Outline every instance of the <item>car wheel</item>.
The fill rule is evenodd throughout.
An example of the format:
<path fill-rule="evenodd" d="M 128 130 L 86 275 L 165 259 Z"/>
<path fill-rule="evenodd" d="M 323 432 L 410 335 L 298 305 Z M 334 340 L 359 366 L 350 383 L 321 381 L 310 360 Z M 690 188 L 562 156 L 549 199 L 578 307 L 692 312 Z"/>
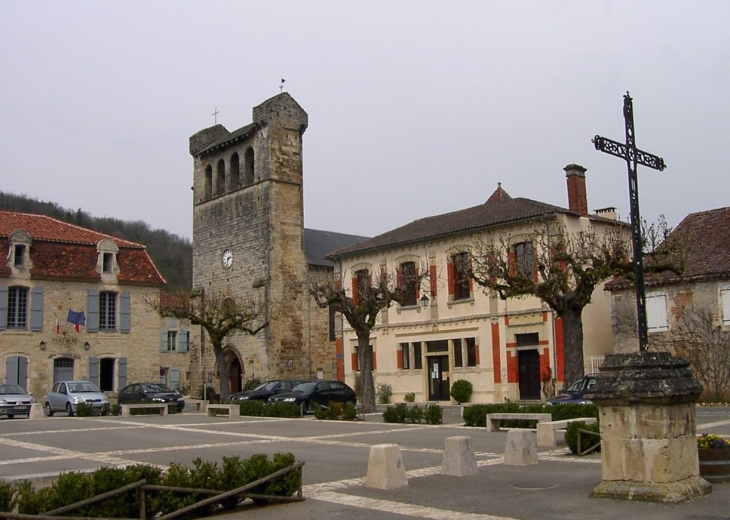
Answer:
<path fill-rule="evenodd" d="M 14 417 L 14 415 L 10 414 L 7 415 L 8 419 L 13 419 Z"/>
<path fill-rule="evenodd" d="M 67 403 L 66 406 L 66 411 L 69 417 L 72 417 L 74 414 L 73 409 L 71 403 Z"/>
<path fill-rule="evenodd" d="M 52 417 L 54 413 L 51 407 L 49 402 L 46 402 L 45 405 L 45 410 L 46 414 L 48 417 Z"/>

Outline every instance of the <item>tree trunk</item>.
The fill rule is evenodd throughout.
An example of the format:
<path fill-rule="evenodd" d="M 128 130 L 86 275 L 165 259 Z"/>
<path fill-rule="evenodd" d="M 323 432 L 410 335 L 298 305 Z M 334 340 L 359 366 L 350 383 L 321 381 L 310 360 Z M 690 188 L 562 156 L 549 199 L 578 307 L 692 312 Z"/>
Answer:
<path fill-rule="evenodd" d="M 360 372 L 360 380 L 362 391 L 362 408 L 365 413 L 376 412 L 376 406 L 374 382 L 372 371 L 373 369 L 373 350 L 370 344 L 370 336 L 369 330 L 365 333 L 358 333 L 358 360 Z"/>
<path fill-rule="evenodd" d="M 221 403 L 226 403 L 230 395 L 230 385 L 229 374 L 225 359 L 225 355 L 222 347 L 214 346 L 213 348 L 215 355 L 217 368 L 219 373 L 220 389 L 220 397 Z"/>
<path fill-rule="evenodd" d="M 584 375 L 583 329 L 582 322 L 582 309 L 579 311 L 567 311 L 559 315 L 563 322 L 564 344 L 564 357 L 565 371 L 564 388 L 566 388 L 578 379 Z"/>

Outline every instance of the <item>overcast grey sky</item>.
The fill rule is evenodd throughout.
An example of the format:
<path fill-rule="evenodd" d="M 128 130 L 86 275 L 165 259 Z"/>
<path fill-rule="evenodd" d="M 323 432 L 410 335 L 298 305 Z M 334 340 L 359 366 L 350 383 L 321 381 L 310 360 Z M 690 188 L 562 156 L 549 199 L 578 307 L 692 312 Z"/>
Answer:
<path fill-rule="evenodd" d="M 310 125 L 304 137 L 305 227 L 372 236 L 417 219 L 484 203 L 500 181 L 508 194 L 568 207 L 563 167 L 574 162 L 586 167 L 589 209 L 616 206 L 622 219 L 629 219 L 626 162 L 594 150 L 591 140 L 595 134 L 624 141 L 623 93 L 633 95 L 637 147 L 664 158 L 669 168 L 661 172 L 639 167 L 641 215 L 652 222 L 662 213 L 675 226 L 686 214 L 729 205 L 726 141 L 730 135 L 730 2 L 718 1 L 365 1 L 123 1 L 0 1 L 0 191 L 26 195 L 99 216 L 142 221 L 186 237 L 192 236 L 192 159 L 188 152 L 188 136 L 214 123 L 213 110 L 219 109 L 218 121 L 231 131 L 251 122 L 251 107 L 279 93 L 280 78 L 286 78 L 285 88 L 309 114 Z"/>

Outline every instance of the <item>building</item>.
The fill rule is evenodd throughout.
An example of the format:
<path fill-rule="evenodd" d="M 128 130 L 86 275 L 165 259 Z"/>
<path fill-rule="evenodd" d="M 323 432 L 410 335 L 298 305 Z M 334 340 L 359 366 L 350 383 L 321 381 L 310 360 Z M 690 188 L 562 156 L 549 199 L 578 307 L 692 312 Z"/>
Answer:
<path fill-rule="evenodd" d="M 211 349 L 206 347 L 206 336 L 199 330 L 193 331 L 195 348 L 191 359 L 194 387 L 203 382 L 215 383 L 221 370 L 226 370 L 230 377 L 232 392 L 238 391 L 245 380 L 260 379 L 333 377 L 335 352 L 331 312 L 316 307 L 307 292 L 307 278 L 309 270 L 332 269 L 332 263 L 324 258 L 325 253 L 352 243 L 361 237 L 304 229 L 302 138 L 308 124 L 308 115 L 288 93 L 282 93 L 253 108 L 253 123 L 231 132 L 219 124 L 203 130 L 190 137 L 190 152 L 194 160 L 193 187 L 193 289 L 208 294 L 230 294 L 242 300 L 257 299 L 276 309 L 276 318 L 258 335 L 235 334 L 229 337 L 224 348 L 226 367 L 218 367 Z"/>
<path fill-rule="evenodd" d="M 148 255 L 145 246 L 65 223 L 47 216 L 0 211 L 0 249 L 7 253 L 0 266 L 0 380 L 19 384 L 40 399 L 57 380 L 90 379 L 106 392 L 115 393 L 129 381 L 159 380 L 163 368 L 175 369 L 181 381 L 188 367 L 187 353 L 172 362 L 161 353 L 160 342 L 161 320 L 146 303 L 146 298 L 156 298 L 165 282 Z"/>
<path fill-rule="evenodd" d="M 394 402 L 402 401 L 406 393 L 414 393 L 418 401 L 450 401 L 450 384 L 459 379 L 469 380 L 474 386 L 473 402 L 502 402 L 506 400 L 541 400 L 541 380 L 551 374 L 562 382 L 564 372 L 562 323 L 537 297 L 502 300 L 481 290 L 466 274 L 469 256 L 476 239 L 490 240 L 492 232 L 510 237 L 510 252 L 518 268 L 533 269 L 540 245 L 529 241 L 535 233 L 551 235 L 561 227 L 569 233 L 592 229 L 598 234 L 617 227 L 614 209 L 600 210 L 598 214 L 588 214 L 584 167 L 569 164 L 566 169 L 569 207 L 564 208 L 524 198 L 512 198 L 500 185 L 483 205 L 424 218 L 330 254 L 345 286 L 358 287 L 360 277 L 380 272 L 405 273 L 429 269 L 430 279 L 412 297 L 408 305 L 394 305 L 380 313 L 379 322 L 371 334 L 376 384 L 391 384 Z M 600 286 L 594 291 L 592 303 L 583 310 L 585 359 L 612 352 L 609 297 Z M 347 382 L 354 383 L 358 369 L 356 349 L 357 337 L 345 322 L 338 358 Z"/>

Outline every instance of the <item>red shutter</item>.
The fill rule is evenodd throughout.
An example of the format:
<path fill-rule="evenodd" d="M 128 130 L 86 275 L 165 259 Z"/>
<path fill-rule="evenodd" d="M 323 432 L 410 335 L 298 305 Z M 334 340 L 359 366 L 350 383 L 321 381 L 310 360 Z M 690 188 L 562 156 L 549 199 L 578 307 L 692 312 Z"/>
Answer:
<path fill-rule="evenodd" d="M 358 357 L 357 352 L 355 352 L 351 354 L 352 368 L 353 371 L 357 371 L 359 370 L 358 363 Z"/>
<path fill-rule="evenodd" d="M 403 353 L 402 349 L 398 349 L 397 352 L 397 369 L 401 370 L 402 368 L 403 370 Z"/>
<path fill-rule="evenodd" d="M 508 273 L 510 277 L 514 277 L 517 273 L 516 266 L 516 253 L 514 249 L 515 248 L 511 248 L 508 254 Z"/>
<path fill-rule="evenodd" d="M 435 265 L 430 265 L 430 290 L 432 298 L 437 296 L 437 270 Z"/>
<path fill-rule="evenodd" d="M 480 366 L 480 355 L 479 344 L 475 344 L 475 348 L 474 346 L 475 352 L 475 362 L 476 366 Z"/>
<path fill-rule="evenodd" d="M 359 303 L 359 294 L 358 279 L 359 278 L 356 277 L 352 278 L 352 295 L 353 305 L 357 306 Z"/>
<path fill-rule="evenodd" d="M 376 371 L 377 369 L 377 361 L 376 352 L 373 351 L 372 356 L 372 367 L 373 371 Z"/>
<path fill-rule="evenodd" d="M 448 293 L 450 296 L 454 296 L 454 265 L 451 261 L 447 265 L 447 273 L 448 289 Z"/>
<path fill-rule="evenodd" d="M 473 297 L 473 280 L 470 275 L 468 279 L 468 285 L 470 296 L 471 297 Z M 469 272 L 471 272 L 472 268 L 472 260 L 469 256 L 468 263 Z M 478 366 L 478 361 L 477 364 Z"/>
<path fill-rule="evenodd" d="M 402 267 L 399 267 L 396 272 L 396 287 L 399 289 L 403 287 L 404 285 L 404 275 Z"/>

